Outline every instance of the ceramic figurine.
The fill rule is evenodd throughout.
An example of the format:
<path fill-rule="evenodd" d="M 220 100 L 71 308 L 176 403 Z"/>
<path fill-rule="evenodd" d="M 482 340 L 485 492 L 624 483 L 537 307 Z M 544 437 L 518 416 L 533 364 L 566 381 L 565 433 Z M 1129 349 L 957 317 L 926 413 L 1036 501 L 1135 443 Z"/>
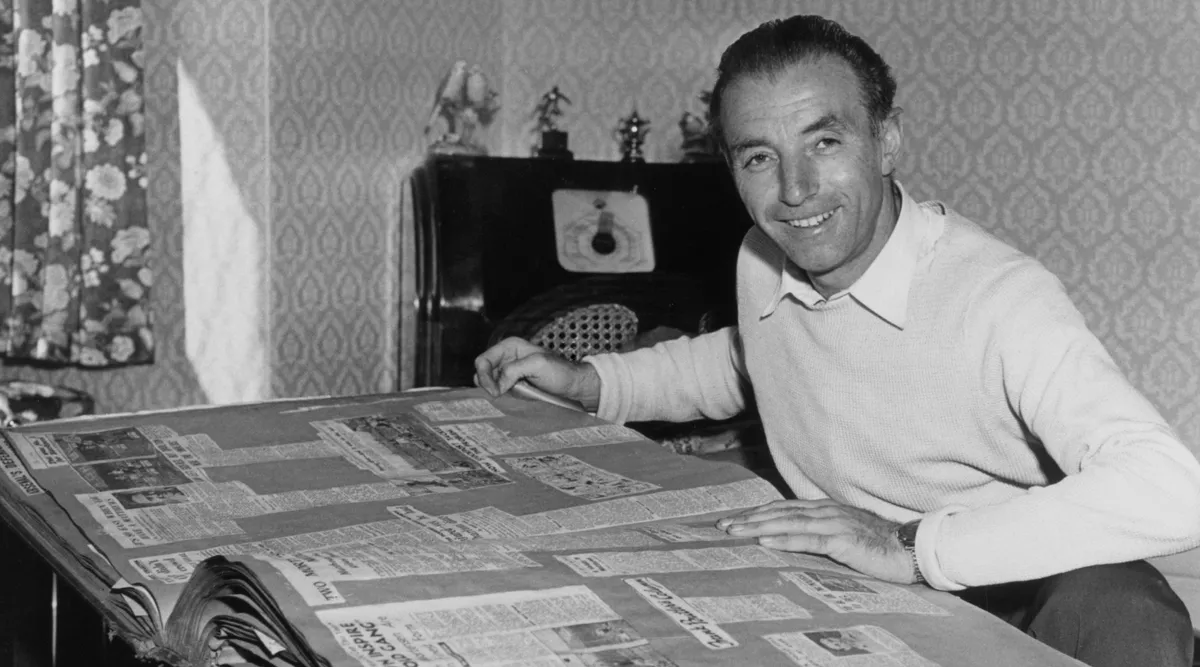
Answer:
<path fill-rule="evenodd" d="M 500 107 L 497 101 L 498 94 L 490 88 L 486 77 L 479 65 L 468 65 L 467 61 L 460 60 L 454 63 L 437 88 L 433 106 L 424 131 L 426 136 L 430 136 L 440 126 L 441 134 L 430 145 L 429 150 L 434 153 L 463 154 L 486 154 L 487 150 L 476 137 L 477 129 L 489 125 Z"/>
<path fill-rule="evenodd" d="M 679 123 L 682 140 L 683 162 L 701 162 L 719 160 L 719 153 L 711 129 L 711 119 L 708 111 L 711 91 L 703 91 L 698 97 L 705 110 L 703 116 L 696 115 L 688 111 L 684 112 Z"/>

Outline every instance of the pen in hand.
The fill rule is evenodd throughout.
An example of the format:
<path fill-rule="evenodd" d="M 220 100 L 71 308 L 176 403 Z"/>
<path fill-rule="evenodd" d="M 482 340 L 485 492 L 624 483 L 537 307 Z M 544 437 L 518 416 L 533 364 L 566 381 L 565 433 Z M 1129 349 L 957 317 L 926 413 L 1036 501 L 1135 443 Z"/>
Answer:
<path fill-rule="evenodd" d="M 581 404 L 573 400 L 551 394 L 535 387 L 524 380 L 520 380 L 513 385 L 511 392 L 515 395 L 524 398 L 538 400 L 561 407 L 581 412 L 588 412 Z"/>

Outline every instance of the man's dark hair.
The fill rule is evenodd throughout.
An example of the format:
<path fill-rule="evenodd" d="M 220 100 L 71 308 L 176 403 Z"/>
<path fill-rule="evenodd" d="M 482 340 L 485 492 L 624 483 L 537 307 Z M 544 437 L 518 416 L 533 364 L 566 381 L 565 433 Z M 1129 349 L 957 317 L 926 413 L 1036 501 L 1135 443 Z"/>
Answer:
<path fill-rule="evenodd" d="M 721 104 L 725 89 L 739 78 L 749 76 L 775 76 L 800 61 L 831 57 L 840 58 L 853 68 L 859 81 L 864 103 L 870 119 L 872 131 L 877 133 L 893 106 L 896 84 L 889 67 L 880 55 L 862 39 L 846 30 L 836 22 L 816 15 L 799 15 L 784 19 L 771 20 L 744 34 L 725 50 L 718 66 L 718 78 L 711 95 L 709 114 L 713 137 L 723 151 L 726 146 L 721 126 Z"/>

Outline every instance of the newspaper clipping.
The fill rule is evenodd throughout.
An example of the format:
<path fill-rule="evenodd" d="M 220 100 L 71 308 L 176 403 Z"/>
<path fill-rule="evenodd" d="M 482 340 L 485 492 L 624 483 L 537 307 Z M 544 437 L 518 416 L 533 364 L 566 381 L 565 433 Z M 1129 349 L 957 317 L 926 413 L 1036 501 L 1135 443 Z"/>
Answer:
<path fill-rule="evenodd" d="M 712 650 L 730 649 L 739 646 L 738 642 L 721 628 L 712 618 L 708 617 L 695 608 L 686 600 L 678 596 L 660 583 L 649 577 L 641 577 L 623 580 L 630 586 L 645 600 L 694 637 L 706 648 Z"/>
<path fill-rule="evenodd" d="M 749 594 L 743 595 L 708 597 L 693 597 L 685 598 L 686 602 L 700 614 L 710 619 L 715 623 L 738 623 L 758 621 L 770 621 L 794 619 L 812 619 L 811 613 L 807 610 L 781 594 Z"/>
<path fill-rule="evenodd" d="M 532 456 L 507 458 L 504 462 L 518 472 L 566 494 L 591 500 L 603 500 L 661 489 L 658 485 L 636 480 L 603 470 L 570 455 L 557 453 Z"/>
<path fill-rule="evenodd" d="M 675 667 L 674 663 L 651 649 L 647 640 L 592 591 L 583 586 L 569 586 L 551 589 L 523 591 L 323 610 L 316 615 L 333 634 L 341 647 L 364 667 L 483 667 L 498 666 L 559 667 L 566 665 L 605 667 L 632 665 L 651 667 Z"/>
<path fill-rule="evenodd" d="M 417 478 L 445 482 L 457 489 L 471 489 L 509 483 L 500 466 L 477 449 L 457 448 L 456 443 L 440 435 L 434 427 L 430 427 L 411 415 L 372 415 L 367 416 L 312 422 L 324 440 L 337 447 L 348 461 L 384 479 Z"/>
<path fill-rule="evenodd" d="M 797 586 L 806 594 L 821 601 L 838 613 L 901 613 L 931 615 L 948 615 L 947 611 L 925 600 L 911 591 L 901 587 L 875 580 L 814 571 L 782 572 L 783 577 Z"/>
<path fill-rule="evenodd" d="M 488 400 L 480 398 L 473 398 L 449 401 L 433 401 L 416 404 L 415 408 L 422 416 L 432 422 L 465 421 L 505 417 L 504 413 L 493 406 Z"/>
<path fill-rule="evenodd" d="M 469 442 L 494 455 L 509 455 L 637 441 L 644 439 L 642 435 L 626 427 L 613 424 L 603 424 L 562 430 L 534 436 L 512 436 L 489 422 L 476 422 L 434 426 L 438 433 L 458 441 Z"/>
<path fill-rule="evenodd" d="M 882 628 L 868 624 L 844 628 L 824 628 L 804 631 L 763 635 L 768 642 L 791 659 L 799 667 L 939 667 L 937 664 L 915 653 L 901 640 Z"/>
<path fill-rule="evenodd" d="M 0 470 L 27 496 L 39 495 L 45 492 L 30 474 L 28 470 L 5 441 L 0 440 Z"/>

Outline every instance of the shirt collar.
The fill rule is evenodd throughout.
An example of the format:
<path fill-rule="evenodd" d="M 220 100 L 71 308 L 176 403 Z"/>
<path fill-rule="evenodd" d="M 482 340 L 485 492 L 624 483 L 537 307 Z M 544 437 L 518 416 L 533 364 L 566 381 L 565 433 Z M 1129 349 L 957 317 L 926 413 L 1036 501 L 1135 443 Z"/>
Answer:
<path fill-rule="evenodd" d="M 765 318 L 773 313 L 782 299 L 788 294 L 810 309 L 848 295 L 879 317 L 902 330 L 906 322 L 908 293 L 920 259 L 928 249 L 932 240 L 929 233 L 934 231 L 927 219 L 927 212 L 914 201 L 899 183 L 895 182 L 901 201 L 901 208 L 895 227 L 884 247 L 863 275 L 846 290 L 832 295 L 827 299 L 814 289 L 806 273 L 787 259 L 786 254 L 779 252 L 780 278 L 775 295 L 768 303 L 761 316 Z"/>

